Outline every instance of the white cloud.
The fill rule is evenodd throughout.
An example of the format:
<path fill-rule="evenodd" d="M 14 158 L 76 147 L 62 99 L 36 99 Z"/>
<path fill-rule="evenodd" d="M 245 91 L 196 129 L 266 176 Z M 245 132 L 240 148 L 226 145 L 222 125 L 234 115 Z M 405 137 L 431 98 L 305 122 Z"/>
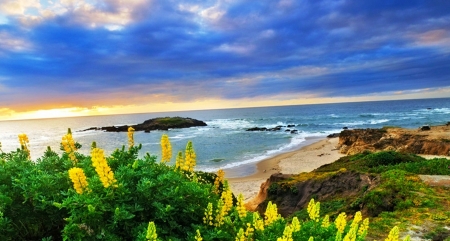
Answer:
<path fill-rule="evenodd" d="M 215 51 L 228 52 L 240 54 L 248 54 L 252 52 L 255 48 L 253 45 L 248 45 L 230 44 L 223 44 L 218 47 L 214 49 Z"/>
<path fill-rule="evenodd" d="M 49 18 L 62 15 L 71 14 L 71 20 L 76 23 L 91 27 L 104 27 L 110 30 L 117 30 L 130 23 L 134 20 L 133 12 L 140 9 L 143 4 L 148 5 L 151 0 L 129 0 L 125 1 L 121 0 L 70 0 L 48 1 L 41 5 L 40 0 L 3 0 L 0 4 L 0 16 L 10 17 L 14 17 L 20 20 L 23 24 L 28 25 L 34 24 Z"/>
<path fill-rule="evenodd" d="M 20 38 L 15 37 L 5 32 L 0 32 L 0 51 L 3 50 L 13 51 L 18 52 L 29 50 L 32 48 L 32 44 L 25 40 Z"/>

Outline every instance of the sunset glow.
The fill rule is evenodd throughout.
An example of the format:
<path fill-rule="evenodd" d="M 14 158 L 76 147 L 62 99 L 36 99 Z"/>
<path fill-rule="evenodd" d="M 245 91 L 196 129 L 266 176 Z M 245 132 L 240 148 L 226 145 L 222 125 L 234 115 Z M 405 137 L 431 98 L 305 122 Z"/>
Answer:
<path fill-rule="evenodd" d="M 289 0 L 249 2 L 241 1 L 160 1 L 138 0 L 61 1 L 35 0 L 24 1 L 7 0 L 0 2 L 0 120 L 61 117 L 170 111 L 325 103 L 338 102 L 450 97 L 450 46 L 449 1 L 418 2 L 396 1 L 388 4 L 372 1 L 293 1 Z"/>

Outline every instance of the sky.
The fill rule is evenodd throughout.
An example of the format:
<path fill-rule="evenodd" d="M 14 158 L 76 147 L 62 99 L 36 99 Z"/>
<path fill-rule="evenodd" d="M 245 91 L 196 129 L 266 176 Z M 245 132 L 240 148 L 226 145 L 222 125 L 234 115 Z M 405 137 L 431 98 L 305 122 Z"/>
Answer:
<path fill-rule="evenodd" d="M 0 120 L 107 114 L 136 113 L 186 110 L 362 101 L 450 97 L 450 0 L 423 0 L 387 1 L 365 0 L 163 0 L 1 0 L 0 5 Z"/>

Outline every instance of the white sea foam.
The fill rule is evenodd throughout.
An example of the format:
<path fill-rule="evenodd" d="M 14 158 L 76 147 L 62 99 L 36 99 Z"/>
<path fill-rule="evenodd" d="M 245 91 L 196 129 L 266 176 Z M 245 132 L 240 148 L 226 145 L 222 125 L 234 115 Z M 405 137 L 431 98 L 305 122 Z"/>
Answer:
<path fill-rule="evenodd" d="M 206 122 L 208 126 L 215 128 L 226 129 L 230 129 L 234 130 L 235 129 L 250 128 L 255 126 L 256 125 L 247 120 L 243 119 L 215 119 Z"/>
<path fill-rule="evenodd" d="M 339 126 L 352 126 L 369 125 L 367 124 L 373 125 L 387 122 L 391 121 L 388 119 L 371 119 L 373 120 L 361 121 L 345 122 L 339 123 L 335 123 L 332 125 Z"/>

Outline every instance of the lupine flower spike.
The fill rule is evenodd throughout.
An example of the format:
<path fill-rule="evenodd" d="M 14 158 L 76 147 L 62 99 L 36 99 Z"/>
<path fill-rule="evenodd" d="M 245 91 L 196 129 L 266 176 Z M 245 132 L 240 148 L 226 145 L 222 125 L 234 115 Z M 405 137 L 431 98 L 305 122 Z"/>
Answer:
<path fill-rule="evenodd" d="M 237 209 L 239 217 L 242 219 L 246 217 L 247 215 L 247 211 L 244 205 L 244 198 L 242 194 L 242 193 L 238 195 L 238 200 L 236 209 Z"/>
<path fill-rule="evenodd" d="M 177 170 L 178 169 L 182 168 L 183 164 L 183 155 L 182 151 L 179 151 L 176 157 L 175 169 Z"/>
<path fill-rule="evenodd" d="M 135 129 L 133 127 L 129 127 L 128 130 L 128 134 L 127 132 L 128 137 L 128 141 L 129 149 L 131 149 L 134 145 L 134 135 Z"/>
<path fill-rule="evenodd" d="M 385 240 L 386 241 L 398 241 L 399 237 L 399 228 L 396 226 L 394 226 L 390 232 L 388 236 Z"/>
<path fill-rule="evenodd" d="M 193 172 L 194 168 L 196 164 L 196 156 L 195 152 L 193 148 L 192 141 L 188 141 L 185 152 L 185 162 L 183 168 L 182 168 L 183 170 Z"/>
<path fill-rule="evenodd" d="M 71 130 L 69 127 L 68 132 L 68 133 L 62 137 L 62 141 L 61 143 L 63 147 L 65 152 L 67 153 L 69 157 L 75 165 L 77 163 L 77 159 L 76 158 L 75 153 L 77 150 L 75 143 L 75 142 L 72 136 Z"/>
<path fill-rule="evenodd" d="M 106 159 L 104 156 L 104 152 L 103 150 L 98 148 L 94 148 L 91 152 L 92 160 L 92 165 L 94 166 L 97 173 L 98 174 L 103 185 L 106 188 L 115 183 L 116 179 L 114 178 L 114 174 L 113 172 L 107 163 Z"/>
<path fill-rule="evenodd" d="M 214 185 L 215 188 L 214 192 L 216 193 L 220 193 L 219 192 L 220 183 L 223 183 L 224 177 L 224 171 L 221 169 L 219 169 L 217 173 L 217 177 L 215 178 Z"/>
<path fill-rule="evenodd" d="M 201 234 L 199 230 L 197 228 L 196 233 L 195 240 L 198 241 L 202 241 L 203 239 L 201 236 Z"/>
<path fill-rule="evenodd" d="M 29 140 L 26 134 L 23 133 L 18 135 L 19 140 L 22 150 L 26 152 L 28 155 L 28 159 L 31 159 L 30 153 L 29 146 L 28 147 Z"/>
<path fill-rule="evenodd" d="M 170 143 L 168 135 L 164 134 L 163 136 L 162 134 L 161 142 L 162 154 L 162 158 L 161 162 L 166 162 L 164 163 L 170 162 L 170 160 L 172 156 L 172 150 L 171 143 Z"/>
<path fill-rule="evenodd" d="M 70 169 L 69 169 L 68 173 L 70 178 L 73 183 L 74 188 L 78 194 L 82 194 L 86 189 L 87 191 L 88 184 L 84 171 L 80 168 L 75 167 Z"/>
<path fill-rule="evenodd" d="M 148 241 L 156 241 L 157 239 L 156 227 L 154 223 L 155 222 L 149 222 L 148 228 L 147 229 L 147 233 L 146 237 Z"/>
<path fill-rule="evenodd" d="M 315 203 L 314 199 L 311 199 L 308 205 L 308 207 L 307 209 L 310 219 L 315 221 L 317 222 L 319 221 L 320 203 L 320 202 Z"/>
<path fill-rule="evenodd" d="M 265 226 L 267 226 L 274 222 L 275 221 L 279 218 L 276 204 L 272 204 L 272 203 L 270 200 L 266 209 L 265 216 Z"/>

